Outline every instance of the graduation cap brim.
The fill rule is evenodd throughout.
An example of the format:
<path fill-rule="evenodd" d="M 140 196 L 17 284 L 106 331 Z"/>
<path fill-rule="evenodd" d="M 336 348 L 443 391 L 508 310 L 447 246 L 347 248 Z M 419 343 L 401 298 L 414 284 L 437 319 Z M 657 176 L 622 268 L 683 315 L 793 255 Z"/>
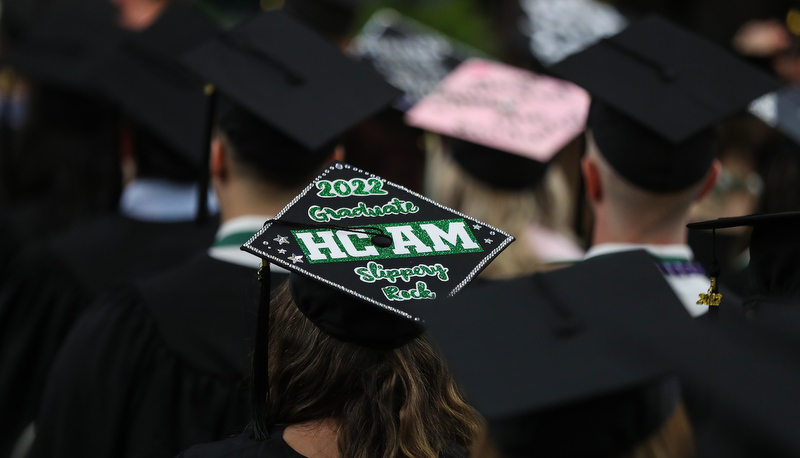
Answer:
<path fill-rule="evenodd" d="M 670 142 L 677 144 L 741 109 L 754 99 L 779 87 L 779 83 L 725 50 L 657 16 L 650 16 L 629 26 L 625 30 L 563 60 L 547 69 L 550 73 L 578 84 L 597 97 Z"/>
<path fill-rule="evenodd" d="M 791 222 L 796 223 L 800 220 L 800 212 L 794 211 L 792 212 L 787 212 L 763 214 L 755 214 L 736 217 L 728 217 L 705 221 L 695 222 L 687 224 L 687 228 L 692 229 L 705 230 L 720 229 L 747 226 L 757 226 L 762 224 L 785 223 Z"/>
<path fill-rule="evenodd" d="M 652 257 L 644 252 L 631 252 L 618 255 L 593 258 L 563 270 L 508 280 L 477 283 L 470 286 L 461 294 L 440 305 L 419 311 L 434 339 L 439 345 L 456 377 L 463 385 L 471 403 L 489 420 L 519 416 L 637 386 L 654 380 L 668 372 L 664 365 L 631 354 L 636 349 L 624 348 L 616 334 L 621 326 L 617 322 L 635 323 L 644 316 L 647 301 L 662 301 L 672 307 L 677 320 L 690 320 L 679 301 L 664 280 Z M 569 310 L 573 319 L 565 320 L 562 304 Z"/>
<path fill-rule="evenodd" d="M 399 92 L 385 82 L 371 68 L 348 59 L 340 51 L 284 13 L 274 11 L 262 14 L 232 31 L 223 34 L 186 55 L 184 61 L 208 82 L 231 99 L 305 147 L 315 150 L 343 135 L 349 128 L 379 111 L 399 96 Z"/>
<path fill-rule="evenodd" d="M 206 125 L 208 101 L 203 89 L 204 83 L 178 59 L 182 53 L 211 37 L 218 31 L 214 23 L 192 7 L 176 4 L 169 7 L 150 28 L 136 36 L 122 42 L 119 51 L 106 57 L 91 73 L 90 82 L 105 96 L 116 103 L 127 115 L 156 134 L 194 165 L 201 166 L 206 140 Z"/>

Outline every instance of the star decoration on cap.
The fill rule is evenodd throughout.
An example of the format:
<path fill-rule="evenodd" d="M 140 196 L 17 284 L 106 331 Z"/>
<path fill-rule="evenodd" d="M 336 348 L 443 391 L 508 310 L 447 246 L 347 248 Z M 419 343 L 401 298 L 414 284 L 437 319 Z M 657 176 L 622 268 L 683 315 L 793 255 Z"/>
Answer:
<path fill-rule="evenodd" d="M 480 230 L 482 228 L 479 224 L 475 224 L 472 226 L 474 230 Z"/>
<path fill-rule="evenodd" d="M 303 259 L 302 261 L 303 256 L 301 255 L 294 254 L 288 258 L 294 264 L 299 263 L 303 263 Z"/>
<path fill-rule="evenodd" d="M 277 252 L 281 254 L 285 254 L 287 251 L 287 250 L 280 248 L 282 249 L 278 249 Z"/>
<path fill-rule="evenodd" d="M 280 245 L 284 244 L 288 244 L 290 243 L 287 236 L 277 235 L 277 237 L 273 240 L 279 243 Z"/>
<path fill-rule="evenodd" d="M 488 238 L 484 239 L 485 244 L 486 243 L 489 244 L 493 243 L 493 240 L 489 238 Z"/>

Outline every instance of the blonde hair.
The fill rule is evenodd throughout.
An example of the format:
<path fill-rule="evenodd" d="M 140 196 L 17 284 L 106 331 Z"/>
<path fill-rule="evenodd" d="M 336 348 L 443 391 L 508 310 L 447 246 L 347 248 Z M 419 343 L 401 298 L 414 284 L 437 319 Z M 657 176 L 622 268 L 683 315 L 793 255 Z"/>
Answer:
<path fill-rule="evenodd" d="M 491 187 L 471 176 L 458 165 L 444 146 L 440 136 L 428 133 L 426 139 L 427 158 L 425 180 L 425 191 L 428 197 L 438 202 L 514 235 L 517 240 L 488 265 L 481 275 L 485 278 L 509 278 L 546 269 L 544 263 L 532 250 L 528 232 L 533 222 L 572 238 L 568 223 L 572 209 L 569 189 L 563 172 L 557 164 L 550 165 L 542 183 L 534 189 L 514 190 L 504 190 Z"/>

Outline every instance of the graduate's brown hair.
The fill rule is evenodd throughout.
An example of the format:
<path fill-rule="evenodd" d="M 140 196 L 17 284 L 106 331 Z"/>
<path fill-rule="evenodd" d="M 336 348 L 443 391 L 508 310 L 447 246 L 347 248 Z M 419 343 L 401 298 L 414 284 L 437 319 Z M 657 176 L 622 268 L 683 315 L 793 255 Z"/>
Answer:
<path fill-rule="evenodd" d="M 287 425 L 325 419 L 334 419 L 339 423 L 338 444 L 340 456 L 351 458 L 438 458 L 452 445 L 468 448 L 477 434 L 480 422 L 479 416 L 466 402 L 430 340 L 424 335 L 394 350 L 380 350 L 343 342 L 328 336 L 308 320 L 295 305 L 287 283 L 279 291 L 270 308 L 269 364 L 270 392 L 267 411 L 269 425 Z"/>

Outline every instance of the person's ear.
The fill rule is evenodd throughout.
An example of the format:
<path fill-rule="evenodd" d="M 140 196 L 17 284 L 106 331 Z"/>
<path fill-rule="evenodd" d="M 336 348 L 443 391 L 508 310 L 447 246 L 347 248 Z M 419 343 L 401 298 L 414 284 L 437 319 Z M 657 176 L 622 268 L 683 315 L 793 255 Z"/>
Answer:
<path fill-rule="evenodd" d="M 695 201 L 699 201 L 704 199 L 714 188 L 719 177 L 721 172 L 721 164 L 719 160 L 715 159 L 714 160 L 702 186 L 695 199 Z"/>
<path fill-rule="evenodd" d="M 230 154 L 224 143 L 219 137 L 215 137 L 211 143 L 211 147 L 210 158 L 208 166 L 211 179 L 223 181 L 228 179 L 230 167 Z"/>
<path fill-rule="evenodd" d="M 137 172 L 136 159 L 135 155 L 133 133 L 128 123 L 124 121 L 120 121 L 118 131 L 118 142 L 122 180 L 122 186 L 124 187 L 136 178 Z"/>
<path fill-rule="evenodd" d="M 331 161 L 336 160 L 341 161 L 345 161 L 345 149 L 343 145 L 337 145 L 331 157 Z"/>
<path fill-rule="evenodd" d="M 589 203 L 593 204 L 601 201 L 603 197 L 602 182 L 600 171 L 596 162 L 587 156 L 584 156 L 581 161 L 581 168 L 585 185 L 586 198 Z"/>

